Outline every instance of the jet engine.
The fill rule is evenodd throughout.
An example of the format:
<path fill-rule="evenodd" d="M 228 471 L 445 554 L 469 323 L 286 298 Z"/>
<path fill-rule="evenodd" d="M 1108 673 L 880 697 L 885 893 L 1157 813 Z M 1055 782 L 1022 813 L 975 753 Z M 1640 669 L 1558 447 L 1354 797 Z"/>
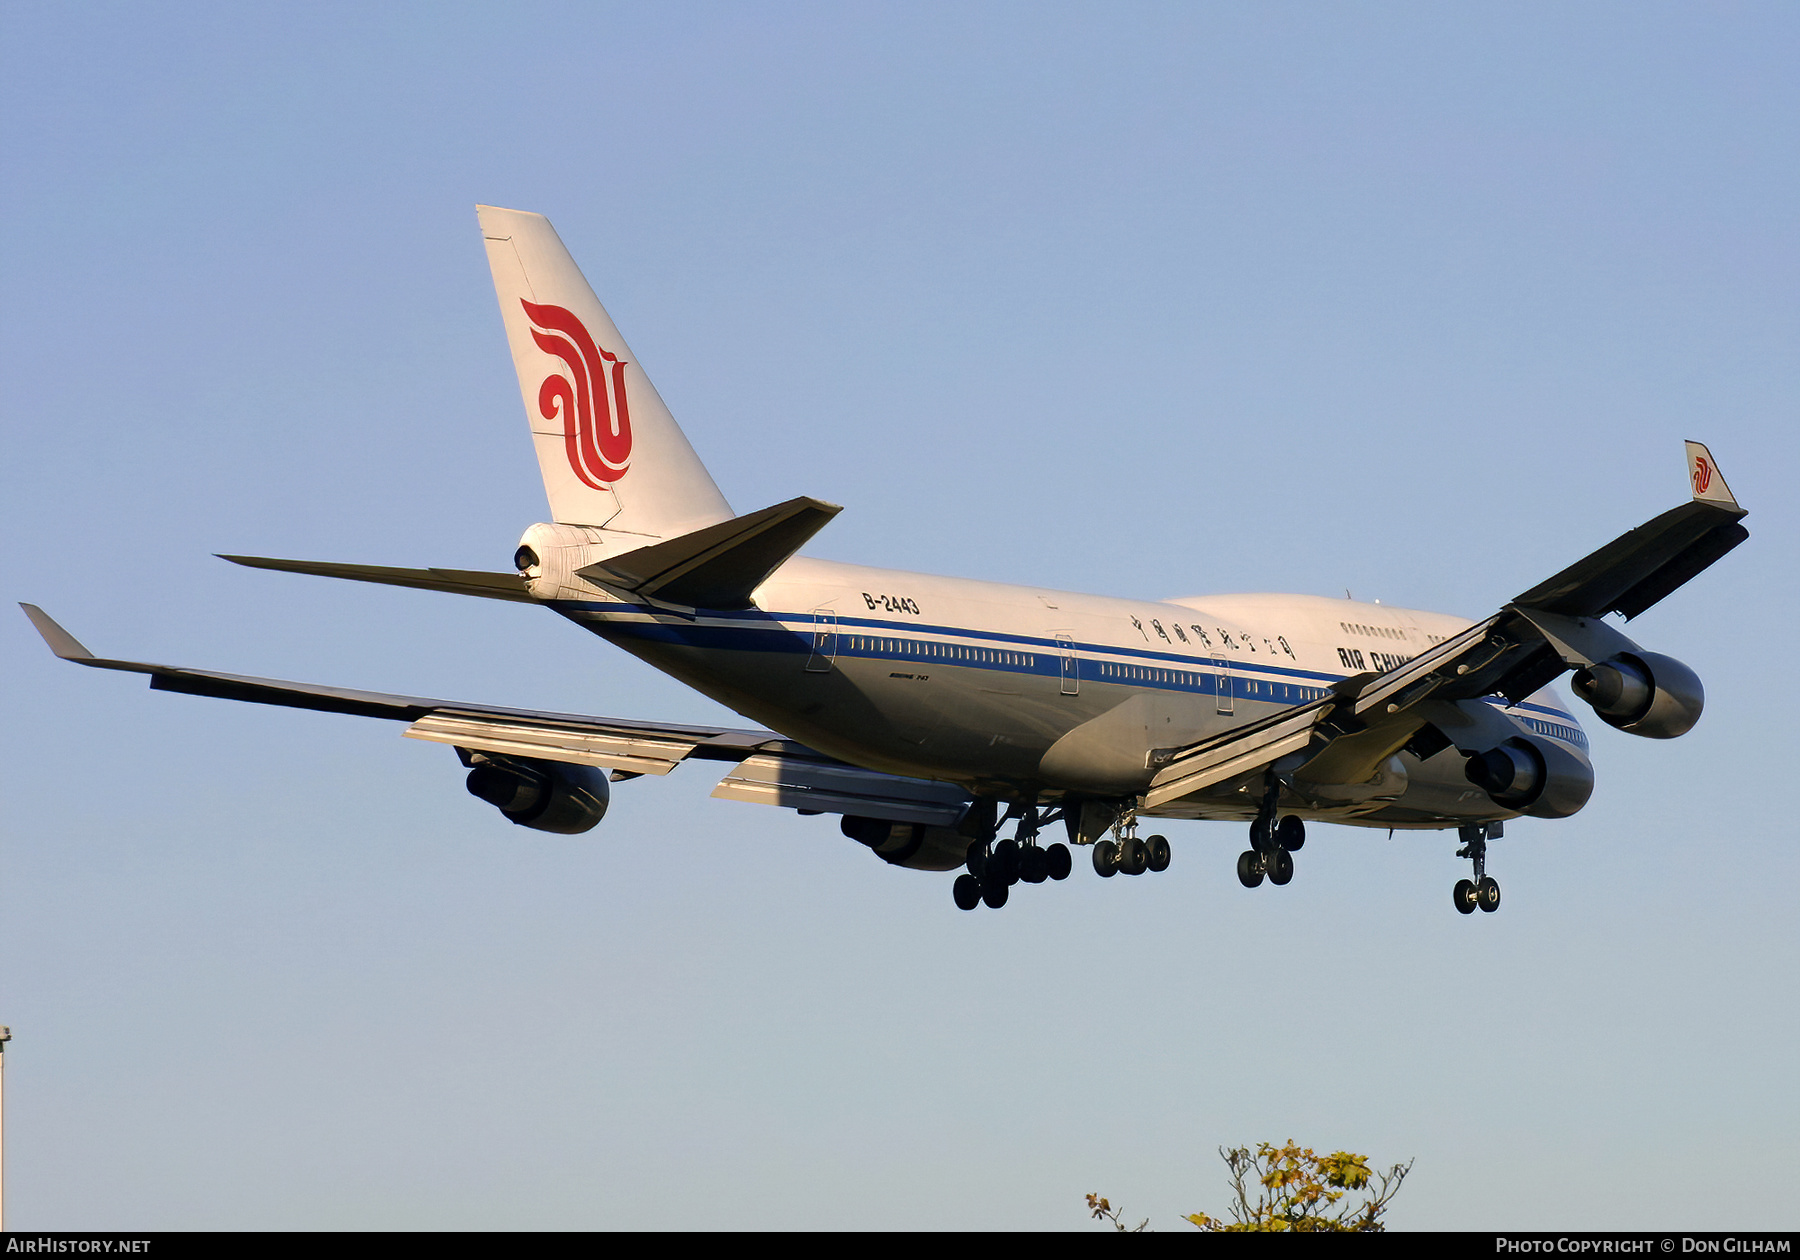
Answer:
<path fill-rule="evenodd" d="M 1465 768 L 1466 776 L 1499 806 L 1538 818 L 1558 818 L 1573 815 L 1585 805 L 1595 784 L 1591 766 L 1562 747 L 1548 741 L 1517 736 L 1488 751 L 1469 755 Z"/>
<path fill-rule="evenodd" d="M 912 869 L 939 871 L 954 870 L 964 865 L 970 840 L 952 828 L 845 815 L 841 822 L 842 834 L 865 845 L 890 864 Z"/>
<path fill-rule="evenodd" d="M 1704 689 L 1696 674 L 1683 663 L 1661 654 L 1624 652 L 1576 672 L 1571 685 L 1603 721 L 1618 729 L 1645 737 L 1667 739 L 1683 735 L 1694 726 L 1703 711 Z"/>
<path fill-rule="evenodd" d="M 590 830 L 603 818 L 610 800 L 610 785 L 606 770 L 586 765 L 510 757 L 491 753 L 465 754 L 465 761 L 472 766 L 465 782 L 469 793 L 495 806 L 512 823 L 542 831 L 573 836 Z"/>

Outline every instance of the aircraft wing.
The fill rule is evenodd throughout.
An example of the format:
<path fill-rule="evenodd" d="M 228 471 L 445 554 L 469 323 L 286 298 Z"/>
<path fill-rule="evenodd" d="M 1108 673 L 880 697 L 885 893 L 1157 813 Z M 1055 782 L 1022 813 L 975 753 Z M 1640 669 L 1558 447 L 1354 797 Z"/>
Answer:
<path fill-rule="evenodd" d="M 724 761 L 735 765 L 713 795 L 827 813 L 849 813 L 888 820 L 949 825 L 961 818 L 970 798 L 959 786 L 891 775 L 848 765 L 768 730 L 685 725 L 527 710 L 294 682 L 95 656 L 39 607 L 20 605 L 56 656 L 82 665 L 149 675 L 152 689 L 407 722 L 403 735 L 469 750 L 597 766 L 613 771 L 615 778 L 668 773 L 685 760 Z"/>
<path fill-rule="evenodd" d="M 1688 442 L 1687 453 L 1694 498 L 1618 538 L 1520 595 L 1491 617 L 1387 672 L 1362 674 L 1343 680 L 1322 700 L 1181 749 L 1168 750 L 1144 800 L 1147 810 L 1258 773 L 1299 752 L 1305 756 L 1283 773 L 1299 784 L 1357 784 L 1372 778 L 1386 759 L 1406 748 L 1425 758 L 1453 744 L 1472 752 L 1493 746 L 1494 725 L 1473 702 L 1497 694 L 1516 704 L 1563 674 L 1636 649 L 1631 640 L 1601 618 L 1611 611 L 1634 618 L 1710 566 L 1748 537 L 1739 507 L 1702 443 Z"/>

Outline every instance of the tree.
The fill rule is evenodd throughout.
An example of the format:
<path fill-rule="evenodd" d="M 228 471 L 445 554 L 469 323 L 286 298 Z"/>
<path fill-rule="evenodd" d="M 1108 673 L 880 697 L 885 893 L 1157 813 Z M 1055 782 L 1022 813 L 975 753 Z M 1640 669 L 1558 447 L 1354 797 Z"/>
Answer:
<path fill-rule="evenodd" d="M 1122 1209 L 1114 1209 L 1106 1198 L 1090 1193 L 1086 1196 L 1087 1205 L 1094 1219 L 1107 1219 L 1118 1232 L 1145 1232 L 1148 1225 L 1147 1218 L 1134 1227 L 1127 1227 L 1121 1219 Z"/>
<path fill-rule="evenodd" d="M 1412 1167 L 1412 1160 L 1378 1174 L 1368 1166 L 1367 1156 L 1341 1151 L 1322 1156 L 1289 1140 L 1283 1147 L 1260 1142 L 1254 1153 L 1247 1147 L 1219 1150 L 1230 1172 L 1235 1197 L 1229 1221 L 1199 1211 L 1184 1218 L 1206 1232 L 1384 1232 L 1382 1217 Z M 1108 1220 L 1119 1232 L 1142 1232 L 1148 1220 L 1131 1229 L 1121 1222 L 1122 1209 L 1114 1209 L 1106 1199 L 1089 1193 L 1086 1201 L 1092 1218 Z M 1363 1191 L 1369 1196 L 1360 1202 L 1343 1202 L 1352 1191 Z M 1252 1198 L 1251 1178 L 1261 1187 Z"/>

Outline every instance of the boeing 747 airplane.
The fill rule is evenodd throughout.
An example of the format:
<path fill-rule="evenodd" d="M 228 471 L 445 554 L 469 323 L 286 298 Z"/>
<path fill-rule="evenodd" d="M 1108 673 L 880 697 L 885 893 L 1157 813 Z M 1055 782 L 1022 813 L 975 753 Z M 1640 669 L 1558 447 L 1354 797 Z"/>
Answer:
<path fill-rule="evenodd" d="M 1138 836 L 1145 819 L 1233 820 L 1250 825 L 1236 875 L 1246 887 L 1290 882 L 1309 820 L 1388 829 L 1454 830 L 1473 871 L 1452 890 L 1457 911 L 1497 910 L 1501 888 L 1485 868 L 1487 846 L 1509 818 L 1565 818 L 1584 807 L 1594 784 L 1586 734 L 1550 684 L 1572 669 L 1574 692 L 1609 726 L 1656 739 L 1683 735 L 1700 717 L 1704 692 L 1692 669 L 1634 643 L 1606 614 L 1635 618 L 1745 540 L 1744 515 L 1704 445 L 1687 443 L 1691 498 L 1524 592 L 1482 620 L 1299 594 L 1222 595 L 1145 602 L 811 560 L 796 553 L 841 510 L 809 497 L 735 515 L 545 217 L 486 206 L 477 212 L 552 517 L 524 531 L 510 572 L 396 568 L 231 555 L 236 564 L 544 605 L 767 729 L 696 727 L 375 693 L 96 657 L 34 605 L 23 607 L 56 655 L 84 665 L 149 674 L 154 689 L 404 721 L 406 736 L 450 745 L 467 771 L 466 789 L 522 828 L 577 835 L 601 822 L 614 783 L 704 760 L 728 767 L 713 796 L 842 816 L 841 831 L 893 866 L 960 874 L 952 889 L 959 908 L 1002 907 L 1015 885 L 1067 878 L 1074 846 L 1087 846 L 1097 875 L 1166 870 L 1172 853 L 1163 835 Z"/>

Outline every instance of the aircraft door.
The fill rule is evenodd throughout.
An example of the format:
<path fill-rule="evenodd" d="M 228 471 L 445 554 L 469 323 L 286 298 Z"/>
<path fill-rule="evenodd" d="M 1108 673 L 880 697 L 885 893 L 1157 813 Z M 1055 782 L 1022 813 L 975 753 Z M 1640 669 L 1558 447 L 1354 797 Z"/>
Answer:
<path fill-rule="evenodd" d="M 1057 643 L 1060 657 L 1061 695 L 1079 695 L 1079 665 L 1075 645 L 1070 635 L 1058 634 L 1054 636 Z"/>
<path fill-rule="evenodd" d="M 834 610 L 829 609 L 815 609 L 814 614 L 813 647 L 804 671 L 818 673 L 829 672 L 832 668 L 837 649 L 837 624 Z"/>
<path fill-rule="evenodd" d="M 1217 660 L 1216 695 L 1216 712 L 1220 715 L 1234 715 L 1234 689 L 1229 659 L 1222 657 Z"/>

